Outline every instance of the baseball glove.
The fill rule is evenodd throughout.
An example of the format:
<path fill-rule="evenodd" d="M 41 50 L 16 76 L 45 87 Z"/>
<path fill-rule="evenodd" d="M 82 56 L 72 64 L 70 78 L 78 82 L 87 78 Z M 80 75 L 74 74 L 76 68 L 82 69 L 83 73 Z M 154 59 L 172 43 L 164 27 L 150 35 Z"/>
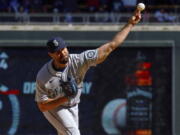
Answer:
<path fill-rule="evenodd" d="M 63 82 L 65 81 L 61 81 L 61 85 L 62 89 L 65 94 L 65 96 L 72 98 L 73 97 L 77 94 L 78 90 L 77 84 L 74 79 L 68 77 L 67 80 L 68 81 Z"/>

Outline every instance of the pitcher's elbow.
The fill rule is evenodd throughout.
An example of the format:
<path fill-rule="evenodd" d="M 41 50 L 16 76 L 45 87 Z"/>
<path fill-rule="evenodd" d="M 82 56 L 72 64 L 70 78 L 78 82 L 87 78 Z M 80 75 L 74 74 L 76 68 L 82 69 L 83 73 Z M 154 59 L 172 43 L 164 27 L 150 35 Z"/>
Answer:
<path fill-rule="evenodd" d="M 47 110 L 44 104 L 40 103 L 37 103 L 38 107 L 41 112 L 43 112 L 47 111 Z"/>

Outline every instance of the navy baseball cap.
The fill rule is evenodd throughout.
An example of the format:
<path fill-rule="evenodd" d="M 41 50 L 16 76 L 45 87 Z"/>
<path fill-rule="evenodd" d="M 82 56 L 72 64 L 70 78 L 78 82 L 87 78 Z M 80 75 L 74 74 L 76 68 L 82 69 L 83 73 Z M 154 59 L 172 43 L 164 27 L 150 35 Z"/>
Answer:
<path fill-rule="evenodd" d="M 47 45 L 47 48 L 48 52 L 54 53 L 55 52 L 59 50 L 67 47 L 66 43 L 65 42 L 62 38 L 58 37 L 54 37 L 56 38 L 49 39 L 46 45 Z"/>

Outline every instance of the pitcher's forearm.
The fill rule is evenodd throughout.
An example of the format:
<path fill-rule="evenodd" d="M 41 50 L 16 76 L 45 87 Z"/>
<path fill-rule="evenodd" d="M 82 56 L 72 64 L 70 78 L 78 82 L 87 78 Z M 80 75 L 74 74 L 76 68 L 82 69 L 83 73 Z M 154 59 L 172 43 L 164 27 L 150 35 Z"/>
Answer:
<path fill-rule="evenodd" d="M 122 45 L 123 42 L 126 38 L 133 27 L 133 26 L 139 22 L 141 18 L 141 14 L 140 11 L 136 10 L 138 11 L 135 11 L 134 15 L 130 18 L 128 22 L 121 30 L 121 31 L 118 32 L 111 41 L 103 45 L 98 48 L 98 56 L 97 61 L 96 63 L 98 64 L 103 62 L 108 56 L 111 52 L 121 45 Z"/>
<path fill-rule="evenodd" d="M 120 46 L 126 38 L 133 27 L 133 24 L 129 23 L 125 25 L 120 32 L 117 33 L 113 39 L 111 45 L 113 50 Z"/>
<path fill-rule="evenodd" d="M 38 103 L 38 105 L 39 109 L 43 112 L 54 109 L 55 108 L 59 106 L 65 104 L 63 103 L 68 102 L 68 98 L 66 97 L 60 97 L 62 98 L 54 99 L 56 100 L 50 99 L 46 102 L 42 103 Z"/>

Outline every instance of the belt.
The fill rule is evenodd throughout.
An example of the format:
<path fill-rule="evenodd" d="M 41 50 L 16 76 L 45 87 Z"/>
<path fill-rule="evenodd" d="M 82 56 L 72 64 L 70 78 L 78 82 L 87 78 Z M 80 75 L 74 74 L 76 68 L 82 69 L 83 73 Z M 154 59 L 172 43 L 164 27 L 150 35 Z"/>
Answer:
<path fill-rule="evenodd" d="M 67 106 L 61 105 L 62 108 L 67 109 L 71 108 L 76 106 L 78 104 L 75 104 L 71 106 Z"/>

